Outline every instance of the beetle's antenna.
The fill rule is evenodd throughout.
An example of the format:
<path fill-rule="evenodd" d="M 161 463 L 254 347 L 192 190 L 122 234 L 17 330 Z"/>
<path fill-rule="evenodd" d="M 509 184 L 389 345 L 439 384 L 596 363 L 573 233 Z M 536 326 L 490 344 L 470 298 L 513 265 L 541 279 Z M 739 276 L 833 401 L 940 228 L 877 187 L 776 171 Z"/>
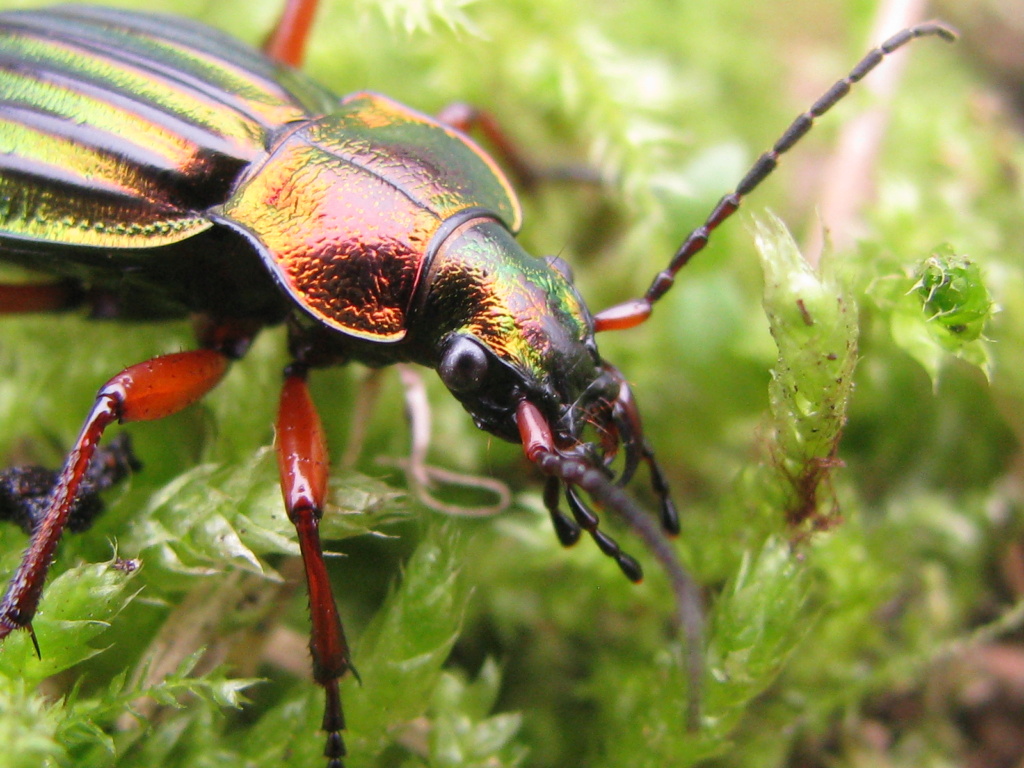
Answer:
<path fill-rule="evenodd" d="M 700 708 L 702 692 L 703 666 L 702 660 L 704 625 L 703 601 L 700 587 L 679 560 L 669 541 L 651 518 L 636 507 L 617 486 L 607 483 L 605 487 L 621 498 L 615 500 L 625 503 L 606 503 L 606 507 L 620 516 L 627 524 L 644 542 L 651 553 L 658 559 L 669 579 L 675 598 L 677 612 L 676 617 L 677 632 L 685 637 L 686 645 L 685 654 L 686 675 L 689 687 L 689 698 L 687 708 L 687 728 L 692 731 L 698 730 L 700 725 Z M 593 498 L 594 493 L 585 489 Z"/>
<path fill-rule="evenodd" d="M 692 731 L 699 730 L 703 669 L 703 608 L 700 588 L 679 560 L 669 541 L 651 517 L 636 506 L 620 487 L 607 479 L 599 469 L 586 466 L 577 458 L 566 458 L 552 452 L 538 457 L 537 464 L 542 470 L 562 479 L 566 484 L 566 496 L 580 526 L 588 530 L 604 553 L 613 556 L 626 576 L 637 582 L 642 575 L 639 564 L 619 549 L 617 544 L 597 529 L 597 517 L 579 498 L 577 486 L 602 507 L 618 515 L 644 542 L 648 549 L 659 561 L 669 579 L 676 601 L 676 630 L 686 641 L 686 673 L 688 684 L 687 727 Z M 588 513 L 593 522 L 591 528 L 584 524 L 577 507 Z M 629 564 L 636 567 L 635 578 Z"/>
<path fill-rule="evenodd" d="M 656 275 L 643 297 L 627 301 L 600 312 L 595 317 L 595 331 L 622 330 L 641 324 L 650 316 L 654 303 L 672 288 L 677 273 L 697 254 L 705 248 L 713 231 L 738 210 L 743 198 L 747 196 L 775 170 L 781 155 L 788 151 L 811 129 L 815 120 L 823 115 L 849 93 L 853 85 L 865 77 L 887 56 L 918 37 L 936 36 L 948 42 L 956 41 L 957 31 L 942 22 L 932 21 L 900 31 L 864 56 L 845 77 L 838 81 L 807 110 L 796 118 L 770 149 L 761 155 L 734 190 L 722 197 L 701 226 L 691 232 L 672 258 L 667 267 Z"/>

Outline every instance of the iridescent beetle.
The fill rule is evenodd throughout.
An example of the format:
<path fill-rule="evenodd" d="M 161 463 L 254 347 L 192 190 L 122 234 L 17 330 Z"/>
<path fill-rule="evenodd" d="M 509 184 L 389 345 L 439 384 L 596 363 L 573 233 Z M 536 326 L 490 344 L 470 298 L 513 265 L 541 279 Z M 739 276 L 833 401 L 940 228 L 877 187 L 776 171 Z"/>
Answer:
<path fill-rule="evenodd" d="M 327 456 L 322 430 L 305 382 L 309 369 L 356 360 L 376 366 L 409 361 L 433 368 L 481 429 L 516 443 L 548 478 L 544 498 L 561 542 L 571 545 L 585 529 L 631 580 L 640 580 L 641 566 L 600 529 L 590 503 L 622 516 L 669 572 L 694 659 L 701 634 L 699 596 L 663 534 L 622 490 L 641 463 L 648 466 L 664 532 L 678 533 L 678 518 L 623 375 L 600 357 L 593 334 L 641 324 L 684 266 L 803 134 L 886 55 L 918 36 L 955 37 L 947 27 L 933 22 L 902 31 L 871 52 L 793 124 L 682 245 L 643 297 L 592 316 L 559 260 L 531 258 L 515 242 L 521 211 L 511 186 L 495 163 L 461 131 L 479 123 L 480 115 L 464 111 L 454 127 L 367 92 L 338 99 L 290 67 L 299 66 L 317 0 L 291 0 L 262 54 L 202 25 L 148 14 L 75 6 L 0 14 L 0 259 L 65 279 L 53 283 L 0 286 L 0 313 L 55 311 L 82 305 L 109 316 L 153 318 L 194 314 L 200 318 L 198 350 L 162 356 L 130 367 L 103 385 L 49 496 L 38 507 L 31 543 L 0 604 L 0 638 L 31 625 L 57 543 L 87 488 L 97 443 L 110 423 L 158 419 L 184 408 L 211 390 L 264 326 L 287 322 L 292 363 L 287 367 L 276 427 L 276 445 L 285 504 L 298 534 L 310 598 L 314 679 L 326 689 L 327 765 L 340 768 L 345 751 L 338 680 L 352 667 L 322 556 L 318 527 L 326 492 Z M 691 725 L 697 721 L 700 668 L 691 662 Z M 558 509 L 563 489 L 571 516 Z M 611 462 L 620 449 L 625 459 L 617 470 Z"/>

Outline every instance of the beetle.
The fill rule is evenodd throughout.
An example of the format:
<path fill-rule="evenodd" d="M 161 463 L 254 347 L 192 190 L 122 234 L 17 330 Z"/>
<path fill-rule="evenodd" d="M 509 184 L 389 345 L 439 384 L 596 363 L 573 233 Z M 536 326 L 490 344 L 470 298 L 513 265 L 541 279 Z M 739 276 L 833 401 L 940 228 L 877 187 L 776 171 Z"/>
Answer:
<path fill-rule="evenodd" d="M 318 530 L 326 493 L 328 459 L 322 427 L 306 383 L 310 370 L 357 360 L 375 367 L 406 361 L 433 368 L 480 429 L 522 446 L 525 455 L 547 478 L 543 497 L 561 543 L 571 545 L 586 531 L 631 580 L 640 581 L 642 566 L 601 529 L 594 506 L 622 517 L 666 570 L 676 594 L 678 619 L 691 646 L 689 723 L 699 723 L 700 594 L 665 537 L 679 532 L 679 517 L 624 375 L 600 356 L 594 334 L 639 326 L 673 285 L 676 275 L 814 123 L 887 55 L 919 36 L 955 37 L 938 21 L 903 30 L 872 51 L 793 123 L 680 246 L 643 296 L 592 315 L 559 259 L 528 256 L 514 238 L 523 218 L 511 181 L 466 132 L 480 126 L 514 166 L 516 155 L 485 114 L 455 110 L 434 119 L 372 92 L 339 98 L 298 73 L 317 0 L 291 0 L 261 53 L 203 25 L 147 14 L 76 5 L 0 14 L 0 259 L 61 279 L 0 287 L 0 313 L 85 309 L 119 319 L 197 316 L 198 348 L 131 365 L 103 385 L 45 501 L 23 518 L 35 520 L 30 544 L 0 603 L 0 639 L 18 629 L 31 629 L 50 562 L 69 518 L 94 492 L 86 487 L 100 439 L 109 424 L 160 419 L 189 406 L 215 387 L 263 327 L 286 323 L 290 357 L 279 402 L 275 444 L 285 508 L 296 529 L 310 601 L 313 678 L 324 689 L 328 768 L 341 768 L 345 752 L 339 681 L 353 667 L 326 570 Z M 660 529 L 622 490 L 644 464 L 660 508 Z M 23 504 L 39 505 L 38 488 Z"/>

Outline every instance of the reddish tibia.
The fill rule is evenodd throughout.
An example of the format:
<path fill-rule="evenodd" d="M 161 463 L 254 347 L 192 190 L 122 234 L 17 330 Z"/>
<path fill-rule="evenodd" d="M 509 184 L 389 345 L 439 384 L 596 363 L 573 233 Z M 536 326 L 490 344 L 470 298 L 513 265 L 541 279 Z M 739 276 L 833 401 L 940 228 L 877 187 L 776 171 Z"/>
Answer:
<path fill-rule="evenodd" d="M 312 656 L 314 680 L 325 688 L 326 702 L 322 727 L 328 734 L 325 756 L 329 758 L 328 768 L 339 768 L 346 751 L 340 732 L 345 728 L 338 681 L 351 667 L 348 648 L 334 599 L 322 552 L 318 530 L 327 488 L 328 472 L 327 450 L 321 422 L 309 393 L 304 372 L 296 367 L 287 375 L 281 397 L 276 428 L 276 447 L 283 495 L 287 512 L 296 529 L 308 587 L 312 628 L 310 647 Z"/>
<path fill-rule="evenodd" d="M 522 188 L 529 190 L 537 183 L 537 174 L 492 114 L 463 102 L 456 102 L 446 106 L 437 116 L 438 121 L 468 135 L 477 129 L 481 133 L 500 156 L 505 166 Z"/>
<path fill-rule="evenodd" d="M 306 48 L 313 18 L 316 12 L 318 0 L 288 0 L 280 18 L 264 44 L 263 49 L 266 54 L 273 59 L 296 68 L 300 68 L 304 60 Z"/>
<path fill-rule="evenodd" d="M 159 357 L 127 368 L 102 387 L 63 468 L 49 499 L 47 511 L 34 533 L 29 547 L 0 605 L 0 639 L 15 629 L 31 627 L 48 569 L 98 442 L 107 426 L 115 421 L 139 421 L 159 419 L 179 411 L 203 396 L 219 382 L 228 368 L 228 358 L 212 350 L 198 350 Z"/>
<path fill-rule="evenodd" d="M 0 605 L 0 638 L 4 638 L 15 629 L 28 628 L 31 632 L 31 623 L 37 608 L 48 569 L 77 495 L 77 491 L 86 472 L 97 443 L 105 428 L 118 418 L 118 403 L 111 396 L 99 396 L 81 431 L 74 448 L 69 454 L 50 499 L 48 510 L 33 535 L 30 543 Z"/>

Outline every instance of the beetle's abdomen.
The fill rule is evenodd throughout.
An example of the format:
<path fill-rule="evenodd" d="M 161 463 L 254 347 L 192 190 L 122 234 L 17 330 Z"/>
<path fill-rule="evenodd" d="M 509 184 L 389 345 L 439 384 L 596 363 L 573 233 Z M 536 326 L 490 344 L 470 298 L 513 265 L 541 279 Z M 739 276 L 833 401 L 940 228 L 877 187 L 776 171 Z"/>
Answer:
<path fill-rule="evenodd" d="M 0 235 L 41 243 L 108 248 L 146 248 L 180 241 L 210 226 L 205 210 L 225 200 L 241 171 L 264 154 L 271 137 L 284 124 L 331 108 L 333 97 L 294 71 L 277 66 L 255 51 L 211 29 L 181 19 L 87 7 L 68 6 L 41 11 L 0 13 Z"/>
<path fill-rule="evenodd" d="M 332 328 L 368 341 L 397 342 L 407 333 L 410 308 L 436 236 L 445 223 L 466 210 L 499 220 L 511 231 L 519 227 L 520 209 L 506 177 L 476 145 L 452 129 L 377 94 L 363 93 L 349 96 L 335 112 L 305 124 L 283 137 L 265 164 L 253 167 L 217 217 L 249 236 L 286 292 L 315 319 Z"/>

